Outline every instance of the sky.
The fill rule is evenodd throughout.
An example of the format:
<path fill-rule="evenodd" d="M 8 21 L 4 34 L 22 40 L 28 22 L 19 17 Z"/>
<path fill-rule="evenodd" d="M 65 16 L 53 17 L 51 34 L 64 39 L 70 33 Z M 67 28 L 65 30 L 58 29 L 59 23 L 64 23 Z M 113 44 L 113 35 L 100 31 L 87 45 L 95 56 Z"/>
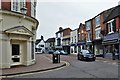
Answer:
<path fill-rule="evenodd" d="M 72 29 L 73 30 L 79 27 L 79 24 L 82 23 L 84 24 L 85 22 L 86 21 L 94 17 L 103 11 L 116 6 L 118 5 L 118 3 L 120 0 L 37 0 L 37 12 L 36 17 L 39 22 L 39 25 L 37 31 L 37 37 L 35 38 L 40 39 L 41 35 L 45 36 L 44 37 L 44 40 L 47 40 L 49 38 L 55 37 L 55 33 L 59 30 L 59 27 L 68 28 L 68 27 Z"/>

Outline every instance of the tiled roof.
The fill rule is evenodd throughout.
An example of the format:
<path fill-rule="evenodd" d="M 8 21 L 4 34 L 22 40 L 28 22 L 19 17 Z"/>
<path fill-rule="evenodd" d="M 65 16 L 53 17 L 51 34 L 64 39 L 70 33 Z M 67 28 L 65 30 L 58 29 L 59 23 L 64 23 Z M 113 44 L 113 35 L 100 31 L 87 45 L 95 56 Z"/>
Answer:
<path fill-rule="evenodd" d="M 104 22 L 106 22 L 119 16 L 120 16 L 120 5 L 119 5 L 115 7 L 114 8 L 105 20 Z"/>

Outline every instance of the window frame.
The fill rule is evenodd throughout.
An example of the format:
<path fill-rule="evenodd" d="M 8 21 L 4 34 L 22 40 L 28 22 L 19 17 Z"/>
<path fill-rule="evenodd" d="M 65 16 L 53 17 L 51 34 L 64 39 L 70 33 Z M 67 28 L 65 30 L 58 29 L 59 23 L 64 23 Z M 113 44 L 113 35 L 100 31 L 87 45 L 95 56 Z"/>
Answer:
<path fill-rule="evenodd" d="M 99 27 L 100 25 L 100 15 L 98 15 L 95 19 L 96 27 Z"/>
<path fill-rule="evenodd" d="M 110 34 L 114 33 L 114 28 L 113 30 L 114 25 L 113 27 L 113 21 L 114 23 L 115 19 L 113 19 L 107 22 L 108 34 Z M 109 26 L 108 27 L 108 25 L 109 25 Z"/>

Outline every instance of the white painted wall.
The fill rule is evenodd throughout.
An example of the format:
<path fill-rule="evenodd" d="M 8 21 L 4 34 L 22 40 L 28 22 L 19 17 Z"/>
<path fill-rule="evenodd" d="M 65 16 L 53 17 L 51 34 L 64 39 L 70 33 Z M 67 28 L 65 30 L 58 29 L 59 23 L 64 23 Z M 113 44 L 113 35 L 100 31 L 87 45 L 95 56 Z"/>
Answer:
<path fill-rule="evenodd" d="M 1 44 L 0 48 L 2 52 L 0 52 L 0 56 L 2 56 L 2 60 L 0 57 L 0 65 L 2 65 L 2 68 L 10 68 L 12 62 L 11 57 L 12 52 L 11 49 L 12 51 L 11 45 L 11 43 L 12 45 L 11 40 L 16 40 L 21 42 L 18 43 L 22 46 L 26 46 L 26 48 L 23 48 L 22 51 L 24 54 L 23 56 L 21 53 L 23 61 L 22 61 L 23 63 L 22 64 L 27 66 L 28 65 L 34 64 L 35 62 L 35 58 L 34 61 L 31 57 L 32 52 L 31 51 L 31 41 L 33 40 L 30 40 L 30 37 L 22 35 L 18 35 L 20 36 L 13 34 L 8 34 L 10 35 L 2 34 L 1 31 L 3 31 L 9 29 L 13 27 L 20 26 L 24 26 L 32 32 L 32 27 L 35 27 L 36 23 L 32 20 L 29 20 L 25 18 L 25 19 L 23 18 L 20 22 L 20 17 L 17 16 L 17 14 L 12 15 L 13 14 L 10 12 L 9 11 L 7 15 L 0 13 L 0 17 L 1 15 L 2 14 L 2 16 L 3 20 L 1 21 L 0 22 L 0 46 Z M 35 40 L 35 35 L 31 37 L 34 37 L 33 41 L 35 41 L 34 38 Z M 11 13 L 11 14 L 10 16 L 9 13 Z M 25 43 L 22 42 L 26 41 L 25 42 Z"/>

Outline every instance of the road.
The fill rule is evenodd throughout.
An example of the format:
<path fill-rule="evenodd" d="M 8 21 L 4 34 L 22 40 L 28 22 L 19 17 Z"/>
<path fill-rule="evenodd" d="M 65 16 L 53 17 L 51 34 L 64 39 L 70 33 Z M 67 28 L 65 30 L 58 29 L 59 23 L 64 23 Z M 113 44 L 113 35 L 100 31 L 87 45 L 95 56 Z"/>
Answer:
<path fill-rule="evenodd" d="M 61 60 L 64 61 L 69 62 L 70 65 L 64 68 L 58 70 L 54 70 L 42 73 L 38 73 L 30 74 L 23 76 L 19 76 L 15 78 L 118 78 L 118 64 L 116 63 L 109 62 L 98 60 L 90 62 L 91 61 L 87 62 L 89 61 L 80 61 L 76 59 L 76 56 L 72 55 L 61 55 Z M 47 55 L 46 55 L 44 56 L 51 57 Z"/>

